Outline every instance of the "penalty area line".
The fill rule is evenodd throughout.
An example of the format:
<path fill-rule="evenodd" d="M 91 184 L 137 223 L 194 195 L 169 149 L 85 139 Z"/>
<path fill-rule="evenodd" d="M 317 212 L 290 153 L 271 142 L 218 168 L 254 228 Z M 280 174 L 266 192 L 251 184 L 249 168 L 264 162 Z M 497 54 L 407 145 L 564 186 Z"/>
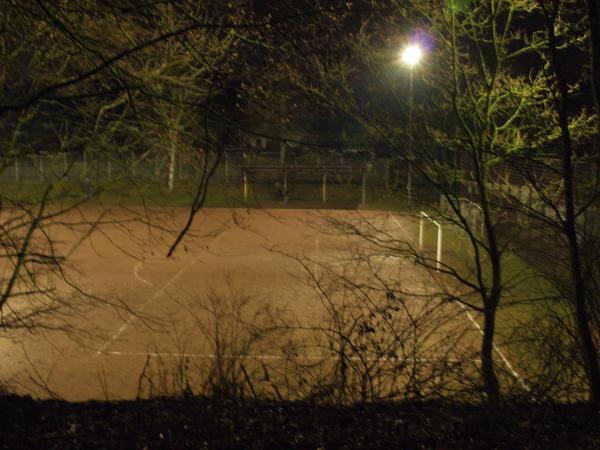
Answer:
<path fill-rule="evenodd" d="M 190 262 L 179 269 L 175 275 L 174 275 L 142 305 L 138 312 L 143 312 L 158 296 L 162 294 L 188 269 L 200 259 L 200 254 L 193 258 Z M 95 352 L 95 357 L 105 352 L 108 347 L 118 339 L 133 322 L 138 315 L 134 313 L 130 313 L 125 321 L 110 338 L 105 341 Z M 220 238 L 233 222 L 232 219 L 225 228 L 208 243 L 213 244 Z M 134 266 L 133 271 L 134 276 L 143 282 L 151 284 L 151 283 L 139 276 L 137 272 L 141 266 L 139 263 Z"/>
<path fill-rule="evenodd" d="M 186 265 L 179 269 L 177 273 L 161 288 L 158 290 L 139 308 L 138 313 L 143 312 L 157 297 L 165 292 L 183 273 L 197 261 L 198 257 L 196 257 Z M 122 334 L 133 322 L 138 315 L 134 313 L 130 313 L 126 321 L 119 327 L 115 333 L 100 346 L 96 352 L 96 356 L 105 351 L 110 345 L 119 338 Z"/>
<path fill-rule="evenodd" d="M 143 260 L 141 260 L 135 265 L 133 269 L 133 273 L 135 277 L 136 278 L 143 283 L 148 285 L 152 285 L 153 284 L 149 281 L 143 278 L 139 275 L 138 270 L 140 269 L 141 265 L 143 265 L 145 261 Z"/>

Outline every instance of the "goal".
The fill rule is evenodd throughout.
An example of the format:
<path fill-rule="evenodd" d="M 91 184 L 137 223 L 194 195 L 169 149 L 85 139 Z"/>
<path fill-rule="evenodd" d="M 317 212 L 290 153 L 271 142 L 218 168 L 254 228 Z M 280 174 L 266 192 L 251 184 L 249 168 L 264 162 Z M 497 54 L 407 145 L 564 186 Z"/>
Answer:
<path fill-rule="evenodd" d="M 441 267 L 442 259 L 443 237 L 443 233 L 442 226 L 439 222 L 435 220 L 424 211 L 420 211 L 419 220 L 419 251 L 422 251 L 424 242 L 424 229 L 426 221 L 430 222 L 437 227 L 436 250 L 436 269 L 439 271 Z"/>

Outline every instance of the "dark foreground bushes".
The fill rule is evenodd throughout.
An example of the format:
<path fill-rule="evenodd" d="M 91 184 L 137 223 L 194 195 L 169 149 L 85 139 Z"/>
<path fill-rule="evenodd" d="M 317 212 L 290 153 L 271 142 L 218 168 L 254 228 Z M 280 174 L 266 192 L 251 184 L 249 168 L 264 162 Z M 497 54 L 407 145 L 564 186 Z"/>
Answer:
<path fill-rule="evenodd" d="M 379 448 L 591 448 L 600 448 L 600 415 L 597 409 L 585 404 L 565 405 L 547 404 L 541 405 L 506 403 L 498 405 L 469 405 L 454 403 L 373 404 L 349 406 L 337 406 L 296 403 L 220 400 L 200 398 L 184 399 L 159 399 L 140 401 L 73 403 L 52 400 L 36 401 L 29 398 L 12 396 L 0 398 L 0 441 L 3 448 L 83 448 L 171 449 L 192 448 Z"/>

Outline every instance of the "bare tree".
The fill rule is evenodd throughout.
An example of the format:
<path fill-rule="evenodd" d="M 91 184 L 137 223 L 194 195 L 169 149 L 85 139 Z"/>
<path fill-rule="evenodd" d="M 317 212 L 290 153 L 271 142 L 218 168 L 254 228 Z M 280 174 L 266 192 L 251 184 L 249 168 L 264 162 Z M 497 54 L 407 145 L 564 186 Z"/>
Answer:
<path fill-rule="evenodd" d="M 591 318 L 597 292 L 594 288 L 596 274 L 593 268 L 596 255 L 595 235 L 596 227 L 594 221 L 586 223 L 591 218 L 589 213 L 597 208 L 598 193 L 594 185 L 580 179 L 584 172 L 577 170 L 575 146 L 575 140 L 580 129 L 586 118 L 585 113 L 575 116 L 571 111 L 571 97 L 565 65 L 565 49 L 573 48 L 573 39 L 576 34 L 573 16 L 581 12 L 568 2 L 553 1 L 551 2 L 537 2 L 545 22 L 545 41 L 541 54 L 549 69 L 546 80 L 548 87 L 548 94 L 552 101 L 551 108 L 553 121 L 558 131 L 557 153 L 560 164 L 554 171 L 559 182 L 554 196 L 548 194 L 548 190 L 538 184 L 534 184 L 536 191 L 550 208 L 551 216 L 543 215 L 544 219 L 560 236 L 564 251 L 568 258 L 568 284 L 571 288 L 562 287 L 566 297 L 572 301 L 577 334 L 583 357 L 583 364 L 588 381 L 590 400 L 596 403 L 600 401 L 600 371 L 597 346 L 592 334 L 593 322 Z M 556 31 L 561 28 L 567 30 L 564 34 Z M 584 250 L 584 244 L 590 252 Z"/>
<path fill-rule="evenodd" d="M 448 4 L 421 2 L 408 7 L 396 2 L 382 2 L 373 9 L 372 16 L 364 20 L 361 30 L 344 42 L 354 49 L 352 58 L 304 58 L 309 76 L 295 73 L 298 83 L 325 103 L 358 121 L 383 145 L 391 149 L 399 165 L 409 166 L 426 190 L 415 192 L 417 203 L 434 209 L 437 216 L 462 229 L 467 239 L 470 273 L 462 264 L 447 260 L 441 263 L 413 246 L 405 247 L 418 263 L 434 270 L 437 266 L 451 284 L 463 287 L 457 291 L 443 293 L 446 298 L 481 313 L 483 318 L 481 353 L 484 392 L 491 397 L 497 397 L 500 391 L 494 359 L 494 341 L 497 311 L 506 292 L 507 284 L 503 277 L 503 257 L 508 243 L 499 233 L 502 215 L 490 189 L 490 167 L 514 147 L 518 135 L 512 126 L 523 113 L 523 105 L 531 100 L 530 87 L 539 85 L 513 73 L 512 61 L 536 49 L 513 32 L 517 22 L 528 14 L 530 9 L 526 2 L 495 2 L 481 1 L 462 6 L 458 1 Z M 414 102 L 410 106 L 405 86 L 394 72 L 401 71 L 396 60 L 400 39 L 385 40 L 386 33 L 400 25 L 416 29 L 413 38 L 432 52 L 412 75 Z M 363 69 L 380 89 L 380 104 L 373 103 L 373 97 L 355 87 L 364 82 L 364 75 L 357 75 L 358 68 Z M 477 205 L 480 221 L 473 220 L 471 207 L 463 201 L 464 196 Z M 319 86 L 309 81 L 313 76 L 321 77 Z M 412 152 L 406 150 L 407 140 L 413 143 Z M 436 206 L 440 195 L 444 204 L 442 208 Z"/>

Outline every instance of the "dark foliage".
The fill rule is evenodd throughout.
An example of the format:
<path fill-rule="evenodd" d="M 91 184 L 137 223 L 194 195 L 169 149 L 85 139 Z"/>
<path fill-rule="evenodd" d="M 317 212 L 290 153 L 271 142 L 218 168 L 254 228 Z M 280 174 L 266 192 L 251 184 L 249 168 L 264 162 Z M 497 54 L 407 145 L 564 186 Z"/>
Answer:
<path fill-rule="evenodd" d="M 12 396 L 0 399 L 0 423 L 2 448 L 87 448 L 149 448 L 325 448 L 589 448 L 600 448 L 600 413 L 589 405 L 525 404 L 514 403 L 473 405 L 452 403 L 388 403 L 350 406 L 338 406 L 297 403 L 266 402 L 200 398 L 160 399 L 141 401 L 71 403 L 53 400 L 35 401 L 29 398 Z"/>

